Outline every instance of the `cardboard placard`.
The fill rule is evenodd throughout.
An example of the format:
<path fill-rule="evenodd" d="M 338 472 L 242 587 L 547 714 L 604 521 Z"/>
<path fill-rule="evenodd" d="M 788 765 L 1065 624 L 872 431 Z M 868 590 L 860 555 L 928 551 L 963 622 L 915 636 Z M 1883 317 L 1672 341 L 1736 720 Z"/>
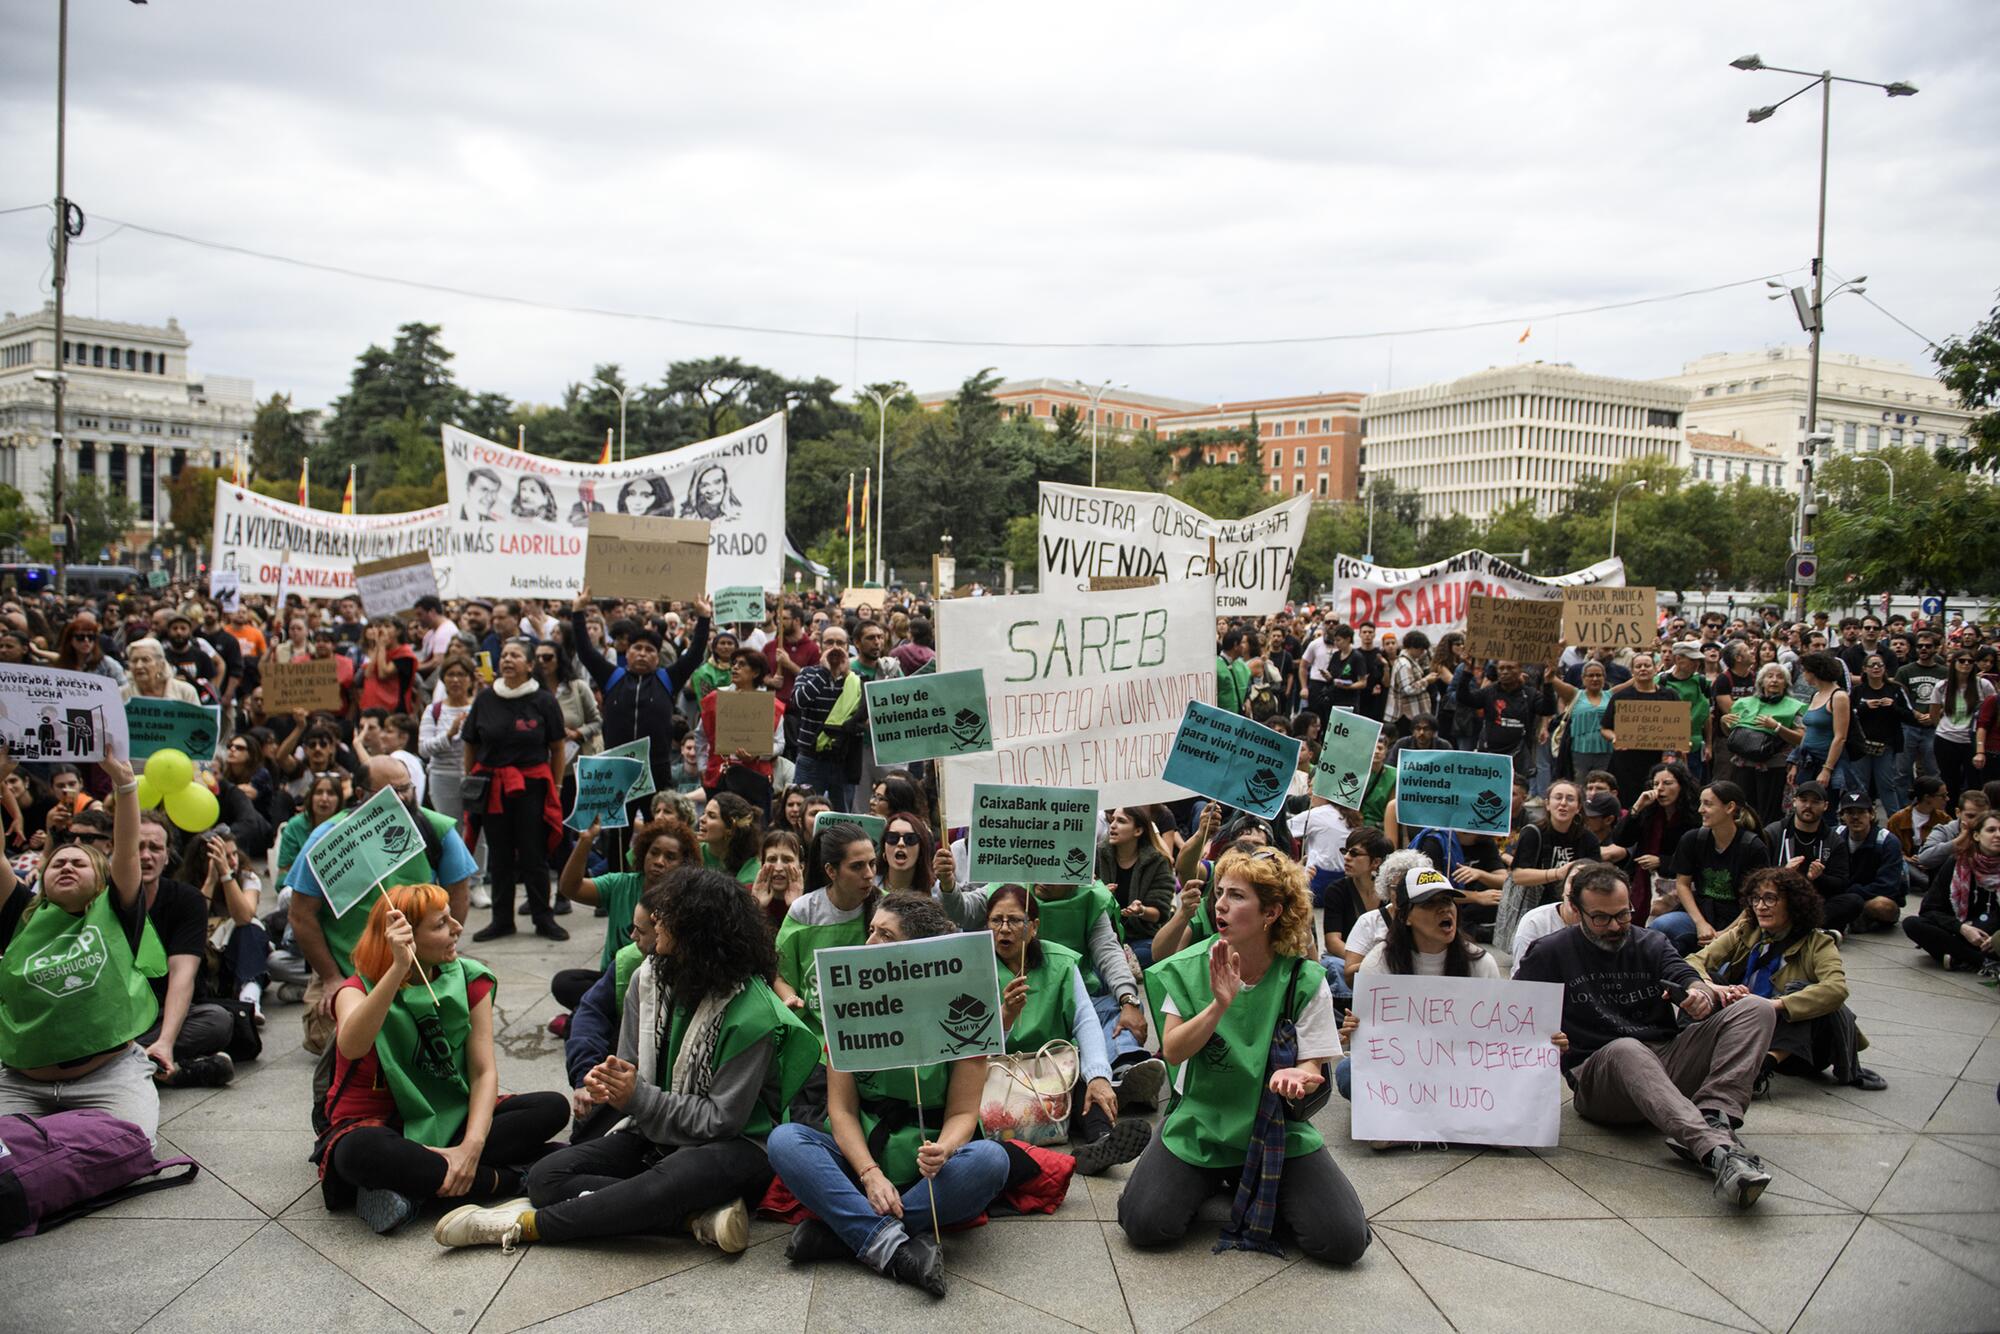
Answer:
<path fill-rule="evenodd" d="M 1417 751 L 1399 751 L 1397 784 L 1398 824 L 1406 830 L 1435 828 L 1505 837 L 1510 831 L 1514 766 L 1510 755 L 1440 750 Z"/>
<path fill-rule="evenodd" d="M 1152 587 L 1160 582 L 1156 576 L 1091 576 L 1088 581 L 1088 592 L 1115 591 L 1134 588 Z"/>
<path fill-rule="evenodd" d="M 1358 808 L 1367 787 L 1376 743 L 1383 730 L 1384 723 L 1336 708 L 1330 711 L 1312 778 L 1312 792 L 1348 808 Z"/>
<path fill-rule="evenodd" d="M 1560 643 L 1565 605 L 1562 601 L 1508 597 L 1495 597 L 1474 593 L 1469 596 L 1467 611 L 1466 652 L 1473 660 L 1500 659 L 1531 663 L 1544 661 Z"/>
<path fill-rule="evenodd" d="M 1563 590 L 1562 638 L 1566 644 L 1585 647 L 1650 648 L 1657 639 L 1657 592 L 1653 587 L 1591 585 Z"/>
<path fill-rule="evenodd" d="M 1281 812 L 1293 774 L 1297 771 L 1302 742 L 1249 719 L 1190 699 L 1162 773 L 1165 780 L 1226 804 L 1273 820 Z"/>
<path fill-rule="evenodd" d="M 774 753 L 774 734 L 776 722 L 776 694 L 768 691 L 719 690 L 715 691 L 716 751 L 727 758 L 742 750 L 756 757 L 768 757 Z"/>
<path fill-rule="evenodd" d="M 413 611 L 420 598 L 438 595 L 439 591 L 429 551 L 419 550 L 383 559 L 355 564 L 353 571 L 355 590 L 368 617 L 381 618 Z"/>
<path fill-rule="evenodd" d="M 101 760 L 108 739 L 118 755 L 129 756 L 130 748 L 125 711 L 118 684 L 108 677 L 28 664 L 0 664 L 0 741 L 15 760 L 79 763 Z"/>
<path fill-rule="evenodd" d="M 819 1006 L 831 1068 L 847 1073 L 917 1067 L 976 1056 L 1001 1054 L 1005 1048 L 1005 1026 L 1001 1021 L 997 964 L 991 932 L 956 933 L 900 943 L 819 949 L 814 958 Z"/>
<path fill-rule="evenodd" d="M 594 597 L 635 598 L 659 601 L 690 600 L 705 596 L 710 546 L 708 521 L 626 514 L 590 513 L 583 583 Z"/>
<path fill-rule="evenodd" d="M 976 753 L 993 749 L 983 669 L 931 673 L 869 682 L 865 685 L 870 730 L 877 767 L 894 767 L 936 757 Z"/>
<path fill-rule="evenodd" d="M 603 750 L 600 755 L 605 758 L 628 756 L 638 759 L 641 763 L 640 770 L 627 794 L 627 802 L 641 800 L 654 794 L 655 788 L 651 767 L 650 750 L 651 736 L 642 736 L 633 741 Z"/>
<path fill-rule="evenodd" d="M 1664 750 L 1685 751 L 1689 749 L 1692 730 L 1692 708 L 1689 702 L 1677 699 L 1652 700 L 1624 697 L 1617 699 L 1613 718 L 1616 750 Z"/>
<path fill-rule="evenodd" d="M 575 784 L 575 799 L 565 821 L 571 829 L 586 830 L 594 819 L 601 828 L 623 828 L 629 825 L 627 806 L 630 790 L 638 776 L 642 761 L 632 756 L 579 756 L 574 766 Z"/>
<path fill-rule="evenodd" d="M 847 588 L 842 591 L 840 602 L 842 608 L 852 609 L 866 606 L 881 610 L 886 606 L 886 590 L 879 588 Z"/>
<path fill-rule="evenodd" d="M 766 617 L 767 608 L 764 590 L 756 586 L 732 586 L 717 590 L 712 599 L 713 623 L 718 626 L 741 624 L 762 624 Z"/>
<path fill-rule="evenodd" d="M 384 787 L 318 839 L 304 856 L 335 917 L 340 918 L 408 860 L 424 855 L 423 839 L 404 804 L 392 788 Z"/>
<path fill-rule="evenodd" d="M 125 712 L 130 736 L 131 760 L 136 766 L 160 749 L 181 750 L 197 763 L 211 761 L 215 758 L 219 732 L 219 706 L 205 706 L 168 699 L 136 696 L 125 702 Z"/>
<path fill-rule="evenodd" d="M 338 679 L 337 665 L 331 657 L 291 663 L 271 662 L 263 664 L 260 671 L 265 709 L 269 715 L 288 715 L 297 710 L 338 712 L 344 705 Z"/>
<path fill-rule="evenodd" d="M 1560 1053 L 1550 1039 L 1561 1027 L 1564 988 L 1559 984 L 1397 974 L 1375 970 L 1356 979 L 1354 1009 L 1361 1019 L 1352 1039 L 1352 1137 L 1357 1140 L 1416 1138 L 1425 1142 L 1550 1146 L 1557 1144 L 1561 1102 Z"/>
<path fill-rule="evenodd" d="M 1063 884 L 1085 883 L 1095 877 L 1098 794 L 1095 789 L 977 784 L 972 787 L 971 819 L 966 838 L 970 881 Z"/>

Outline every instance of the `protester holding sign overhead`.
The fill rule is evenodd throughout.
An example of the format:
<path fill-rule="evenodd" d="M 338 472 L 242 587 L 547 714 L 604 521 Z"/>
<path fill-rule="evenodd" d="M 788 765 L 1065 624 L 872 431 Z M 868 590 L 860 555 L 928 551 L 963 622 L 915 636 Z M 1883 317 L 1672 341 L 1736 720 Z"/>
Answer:
<path fill-rule="evenodd" d="M 622 663 L 606 658 L 591 641 L 587 616 L 592 606 L 587 587 L 574 600 L 571 617 L 572 643 L 577 656 L 602 694 L 603 740 L 608 751 L 642 738 L 657 738 L 651 749 L 654 785 L 662 789 L 671 788 L 670 776 L 676 748 L 667 742 L 676 732 L 677 697 L 705 656 L 711 629 L 709 605 L 705 599 L 694 599 L 697 620 L 686 650 L 669 665 L 661 666 L 661 637 L 651 629 L 638 630 L 627 644 Z"/>
<path fill-rule="evenodd" d="M 1533 772 L 1535 748 L 1546 742 L 1556 706 L 1548 694 L 1528 682 L 1518 661 L 1502 658 L 1494 663 L 1490 683 L 1481 684 L 1469 672 L 1460 678 L 1455 693 L 1460 714 L 1469 714 L 1480 719 L 1477 749 L 1485 753 L 1510 755 L 1517 774 L 1525 775 Z"/>
<path fill-rule="evenodd" d="M 1118 1223 L 1134 1246 L 1174 1245 L 1184 1237 L 1202 1203 L 1233 1176 L 1239 1181 L 1221 1246 L 1280 1252 L 1274 1229 L 1281 1221 L 1311 1258 L 1345 1265 L 1357 1261 L 1372 1239 L 1361 1202 L 1330 1156 L 1309 1117 L 1326 1101 L 1330 1064 L 1343 1053 L 1312 930 L 1312 909 L 1303 869 L 1278 853 L 1226 854 L 1216 869 L 1216 940 L 1204 951 L 1185 951 L 1149 969 L 1146 981 L 1162 1023 L 1162 1053 L 1177 1068 L 1177 1097 L 1155 1140 L 1136 1163 L 1118 1205 Z"/>
<path fill-rule="evenodd" d="M 1631 808 L 1649 783 L 1648 776 L 1665 757 L 1661 749 L 1640 749 L 1620 745 L 1617 736 L 1617 711 L 1622 701 L 1663 702 L 1670 697 L 1656 683 L 1657 659 L 1651 652 L 1641 651 L 1633 654 L 1629 662 L 1631 680 L 1612 690 L 1601 716 L 1600 733 L 1613 747 L 1611 770 L 1617 780 L 1620 801 Z"/>

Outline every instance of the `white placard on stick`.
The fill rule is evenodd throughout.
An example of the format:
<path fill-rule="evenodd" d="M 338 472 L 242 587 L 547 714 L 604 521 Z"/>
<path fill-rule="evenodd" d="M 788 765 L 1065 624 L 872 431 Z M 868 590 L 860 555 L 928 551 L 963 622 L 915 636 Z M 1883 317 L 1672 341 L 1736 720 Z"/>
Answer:
<path fill-rule="evenodd" d="M 0 740 L 14 760 L 78 764 L 102 759 L 106 740 L 112 741 L 114 752 L 130 761 L 130 745 L 124 704 L 118 684 L 104 676 L 25 664 L 0 664 Z"/>
<path fill-rule="evenodd" d="M 358 563 L 354 568 L 354 583 L 366 614 L 372 618 L 381 618 L 413 611 L 419 600 L 427 596 L 438 596 L 439 590 L 429 551 L 419 550 L 376 561 Z"/>

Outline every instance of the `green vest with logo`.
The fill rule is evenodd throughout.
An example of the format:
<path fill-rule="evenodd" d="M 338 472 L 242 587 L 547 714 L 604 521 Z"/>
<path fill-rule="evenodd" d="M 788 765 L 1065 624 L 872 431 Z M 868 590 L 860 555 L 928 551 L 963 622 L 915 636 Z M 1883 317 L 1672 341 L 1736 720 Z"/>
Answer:
<path fill-rule="evenodd" d="M 158 1005 L 148 979 L 166 974 L 165 953 L 149 919 L 144 920 L 136 957 L 114 904 L 115 891 L 106 888 L 77 916 L 48 900 L 37 901 L 23 917 L 0 962 L 0 1062 L 13 1069 L 31 1069 L 79 1060 L 113 1049 L 147 1031 L 158 1017 Z"/>
<path fill-rule="evenodd" d="M 742 1135 L 762 1141 L 782 1118 L 791 1101 L 819 1065 L 822 1049 L 819 1039 L 761 979 L 753 979 L 726 1005 L 711 1064 L 717 1070 L 767 1037 L 773 1042 L 772 1068 L 778 1074 L 779 1096 L 775 1107 L 760 1099 L 741 1130 Z M 670 1012 L 668 1049 L 656 1075 L 660 1089 L 671 1091 L 673 1069 L 686 1036 L 690 1014 L 678 1006 Z"/>
<path fill-rule="evenodd" d="M 921 1179 L 916 1156 L 924 1139 L 936 1139 L 944 1119 L 952 1069 L 956 1062 L 947 1061 L 927 1066 L 857 1073 L 852 1076 L 860 1098 L 860 1121 L 870 1149 L 889 1181 L 901 1191 Z M 917 1099 L 921 1088 L 922 1124 L 918 1124 Z"/>
<path fill-rule="evenodd" d="M 471 1029 L 468 983 L 474 978 L 495 976 L 482 963 L 458 958 L 440 967 L 427 989 L 420 980 L 400 988 L 385 1015 L 373 1047 L 402 1121 L 403 1137 L 428 1147 L 448 1147 L 464 1127 L 469 1107 L 468 1042 Z M 372 990 L 372 984 L 364 977 L 362 986 Z"/>
<path fill-rule="evenodd" d="M 805 1007 L 800 1016 L 815 1034 L 823 1033 L 818 978 L 814 960 L 819 949 L 863 945 L 866 941 L 868 926 L 865 914 L 859 914 L 845 922 L 816 924 L 788 915 L 780 926 L 775 942 L 779 976 L 803 998 Z"/>
<path fill-rule="evenodd" d="M 1100 881 L 1076 886 L 1064 897 L 1044 897 L 1040 889 L 1035 889 L 1039 918 L 1038 938 L 1045 943 L 1054 943 L 1074 952 L 1086 960 L 1092 959 L 1089 940 L 1095 922 L 1101 916 L 1107 918 L 1122 940 L 1122 925 L 1115 901 L 1107 888 Z M 1084 976 L 1092 990 L 1101 992 L 1105 987 L 1092 965 L 1085 963 Z"/>
<path fill-rule="evenodd" d="M 1038 941 L 1043 962 L 1027 971 L 1028 995 L 1021 1011 L 1007 1033 L 1006 1048 L 1009 1053 L 1037 1051 L 1050 1040 L 1073 1040 L 1075 1016 L 1074 993 L 1070 975 L 1080 966 L 1081 956 L 1071 949 L 1045 941 Z"/>

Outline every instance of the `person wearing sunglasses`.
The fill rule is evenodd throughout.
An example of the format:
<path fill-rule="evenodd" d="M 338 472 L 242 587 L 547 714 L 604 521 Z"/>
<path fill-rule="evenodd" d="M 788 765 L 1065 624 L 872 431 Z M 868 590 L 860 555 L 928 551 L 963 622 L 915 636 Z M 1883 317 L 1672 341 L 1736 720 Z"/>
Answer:
<path fill-rule="evenodd" d="M 934 884 L 936 839 L 927 822 L 914 814 L 900 813 L 889 818 L 882 837 L 882 888 L 884 893 L 907 892 L 929 895 Z"/>
<path fill-rule="evenodd" d="M 1801 872 L 1787 868 L 1768 868 L 1750 874 L 1742 889 L 1743 914 L 1688 962 L 1704 979 L 1729 987 L 1746 1001 L 1767 1003 L 1777 1014 L 1776 1032 L 1753 1085 L 1753 1095 L 1762 1097 L 1777 1071 L 1809 1077 L 1830 1068 L 1835 1080 L 1865 1092 L 1887 1089 L 1886 1079 L 1859 1063 L 1859 1052 L 1869 1045 L 1846 1002 L 1849 992 L 1837 936 L 1821 927 L 1823 901 L 1819 889 Z"/>
<path fill-rule="evenodd" d="M 1625 874 L 1609 864 L 1589 863 L 1572 874 L 1565 889 L 1578 923 L 1536 940 L 1522 956 L 1515 980 L 1556 983 L 1565 989 L 1560 1027 L 1570 1043 L 1560 1062 L 1578 1114 L 1588 1122 L 1610 1125 L 1650 1124 L 1667 1136 L 1667 1145 L 1677 1156 L 1713 1174 L 1715 1194 L 1744 1209 L 1754 1204 L 1772 1178 L 1736 1137 L 1765 1057 L 1771 1051 L 1779 1015 L 1771 1004 L 1742 1004 L 1743 993 L 1705 981 L 1662 933 L 1636 925 Z M 1692 1022 L 1679 1026 L 1676 1008 Z"/>
<path fill-rule="evenodd" d="M 106 654 L 99 621 L 93 613 L 84 611 L 72 619 L 63 629 L 59 637 L 55 666 L 61 669 L 103 676 L 123 686 L 128 678 L 125 669 L 118 661 Z"/>
<path fill-rule="evenodd" d="M 587 682 L 579 678 L 568 650 L 555 641 L 533 642 L 532 667 L 535 678 L 554 695 L 563 715 L 566 740 L 576 749 L 571 756 L 597 754 L 602 748 L 603 720 L 595 694 Z M 565 810 L 570 806 L 565 793 Z M 567 786 L 573 789 L 573 778 Z"/>

